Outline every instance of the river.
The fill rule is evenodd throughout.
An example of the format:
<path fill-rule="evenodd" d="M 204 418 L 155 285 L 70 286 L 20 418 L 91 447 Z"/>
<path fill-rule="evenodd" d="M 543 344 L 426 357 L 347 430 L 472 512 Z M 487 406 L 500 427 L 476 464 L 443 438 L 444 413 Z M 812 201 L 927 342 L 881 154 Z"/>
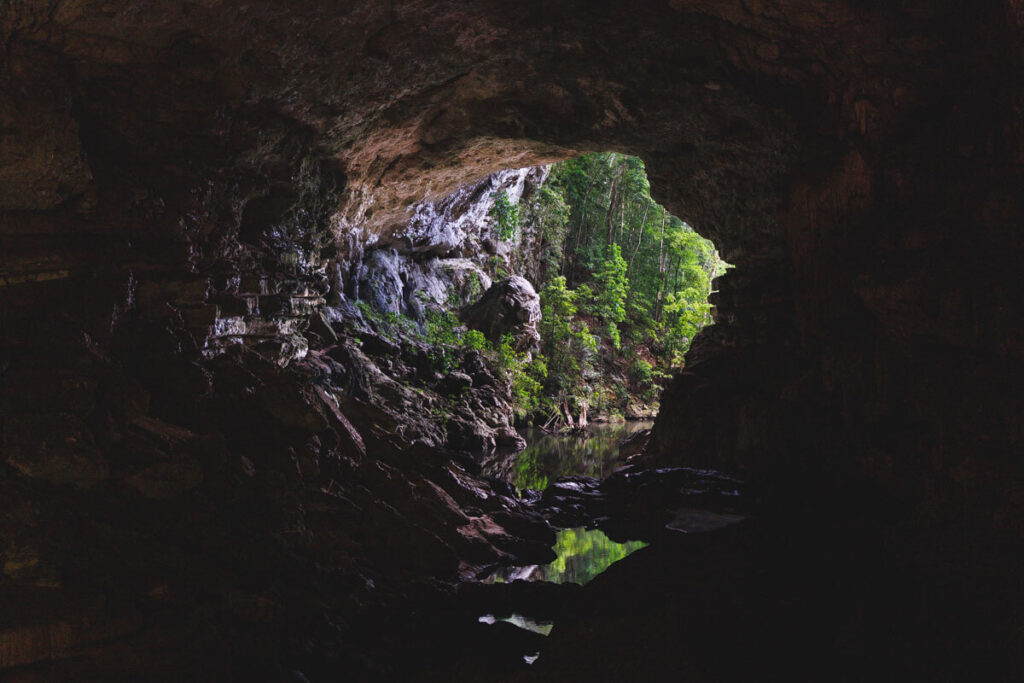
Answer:
<path fill-rule="evenodd" d="M 622 423 L 592 424 L 586 433 L 554 434 L 535 428 L 524 429 L 521 433 L 528 444 L 526 448 L 512 459 L 501 459 L 493 461 L 485 467 L 484 473 L 506 479 L 520 491 L 528 489 L 543 490 L 552 482 L 560 477 L 568 476 L 607 477 L 620 465 L 618 444 L 622 439 L 654 425 L 652 421 L 634 421 Z"/>

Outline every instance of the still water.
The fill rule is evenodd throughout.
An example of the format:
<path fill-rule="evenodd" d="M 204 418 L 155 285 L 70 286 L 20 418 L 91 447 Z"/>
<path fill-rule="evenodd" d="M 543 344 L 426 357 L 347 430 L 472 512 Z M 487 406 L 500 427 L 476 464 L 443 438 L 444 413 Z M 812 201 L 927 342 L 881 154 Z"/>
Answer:
<path fill-rule="evenodd" d="M 653 423 L 649 421 L 607 425 L 603 424 L 593 425 L 588 433 L 583 435 L 553 435 L 538 429 L 527 429 L 522 433 L 528 444 L 526 449 L 512 458 L 497 459 L 484 468 L 486 474 L 507 479 L 520 491 L 527 489 L 542 490 L 562 476 L 608 477 L 620 464 L 619 441 L 641 430 L 650 428 Z M 500 568 L 485 579 L 485 583 L 501 583 L 518 580 L 585 584 L 604 571 L 611 565 L 648 544 L 641 541 L 613 542 L 603 531 L 578 527 L 559 530 L 553 549 L 558 557 L 550 564 Z M 493 614 L 479 616 L 480 623 L 493 624 L 497 621 L 506 621 L 520 628 L 547 636 L 553 623 L 518 614 L 498 619 Z M 524 653 L 523 658 L 527 664 L 534 664 L 540 653 Z"/>
<path fill-rule="evenodd" d="M 557 556 L 551 564 L 501 568 L 485 580 L 491 584 L 519 580 L 585 584 L 619 560 L 647 545 L 643 541 L 614 542 L 598 529 L 571 528 L 559 531 L 553 549 Z"/>
<path fill-rule="evenodd" d="M 532 427 L 521 432 L 528 444 L 526 449 L 513 458 L 513 462 L 493 463 L 484 473 L 494 476 L 505 477 L 520 491 L 527 489 L 543 490 L 552 482 L 563 476 L 583 476 L 601 478 L 609 476 L 619 464 L 619 441 L 639 431 L 650 428 L 654 422 L 646 421 L 611 424 L 593 424 L 587 434 L 572 434 L 568 435 L 552 434 Z"/>

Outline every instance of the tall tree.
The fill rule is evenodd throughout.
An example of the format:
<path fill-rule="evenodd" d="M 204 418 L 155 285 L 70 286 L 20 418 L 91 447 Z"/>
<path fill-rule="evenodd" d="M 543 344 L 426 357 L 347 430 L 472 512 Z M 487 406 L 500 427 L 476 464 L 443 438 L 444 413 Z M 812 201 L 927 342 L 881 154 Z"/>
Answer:
<path fill-rule="evenodd" d="M 665 233 L 667 213 L 663 211 L 662 216 L 658 262 L 658 285 L 655 312 L 655 319 L 660 323 L 662 319 L 663 306 L 662 305 L 664 293 L 663 278 L 666 269 L 665 248 Z"/>

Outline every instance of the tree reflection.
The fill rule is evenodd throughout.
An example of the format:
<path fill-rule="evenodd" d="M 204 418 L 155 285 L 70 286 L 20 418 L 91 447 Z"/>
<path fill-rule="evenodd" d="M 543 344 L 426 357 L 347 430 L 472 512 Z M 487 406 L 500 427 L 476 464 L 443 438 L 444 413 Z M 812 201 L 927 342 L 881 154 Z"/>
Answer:
<path fill-rule="evenodd" d="M 512 483 L 521 491 L 527 489 L 543 490 L 554 480 L 563 476 L 585 476 L 603 479 L 613 472 L 619 461 L 619 442 L 625 437 L 650 426 L 650 422 L 632 422 L 623 424 L 594 426 L 589 433 L 582 435 L 566 435 L 550 434 L 534 429 L 523 432 L 529 446 L 517 456 L 511 471 Z"/>
<path fill-rule="evenodd" d="M 570 583 L 585 584 L 616 562 L 648 544 L 641 541 L 614 542 L 601 531 L 582 528 L 560 530 L 553 548 L 557 556 L 551 564 L 501 569 L 489 579 L 493 582 L 503 582 L 515 580 L 544 581 L 555 583 Z"/>

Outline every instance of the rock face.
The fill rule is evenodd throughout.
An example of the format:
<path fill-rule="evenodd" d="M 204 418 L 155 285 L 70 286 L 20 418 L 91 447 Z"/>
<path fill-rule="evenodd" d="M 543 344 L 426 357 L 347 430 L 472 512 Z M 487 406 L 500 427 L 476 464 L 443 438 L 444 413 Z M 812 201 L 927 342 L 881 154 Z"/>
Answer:
<path fill-rule="evenodd" d="M 501 169 L 537 166 L 584 150 L 617 149 L 644 157 L 657 199 L 713 240 L 735 269 L 718 283 L 718 324 L 696 339 L 685 374 L 669 387 L 645 457 L 651 465 L 715 465 L 754 478 L 771 529 L 803 528 L 802 543 L 838 533 L 858 564 L 829 577 L 835 613 L 804 612 L 799 626 L 821 656 L 788 673 L 799 681 L 864 660 L 864 678 L 923 680 L 960 675 L 970 661 L 974 679 L 1013 680 L 1024 654 L 1020 580 L 1024 430 L 1021 260 L 1024 171 L 1023 15 L 1019 0 L 873 1 L 843 0 L 464 3 L 448 0 L 401 3 L 57 0 L 0 4 L 0 267 L 0 666 L 29 679 L 252 679 L 289 672 L 320 656 L 324 672 L 372 670 L 357 648 L 314 643 L 357 643 L 361 623 L 354 610 L 397 596 L 416 579 L 450 579 L 519 545 L 493 517 L 519 505 L 467 471 L 471 465 L 419 438 L 441 429 L 421 422 L 414 439 L 364 396 L 362 347 L 330 337 L 356 316 L 354 287 L 365 281 L 380 309 L 412 305 L 411 290 L 433 292 L 431 259 L 466 258 L 474 238 L 454 230 L 437 240 L 408 229 L 417 209 Z M 713 567 L 772 567 L 768 575 L 718 574 L 750 588 L 802 574 L 778 532 L 764 563 L 743 553 Z M 412 388 L 374 376 L 396 405 L 429 406 Z M 661 616 L 683 635 L 687 601 Z M 704 599 L 730 599 L 730 584 L 714 583 Z M 616 647 L 585 647 L 598 668 Z M 775 625 L 767 609 L 744 643 Z M 665 638 L 655 619 L 632 633 Z M 610 643 L 622 621 L 603 620 Z"/>
<path fill-rule="evenodd" d="M 541 339 L 537 327 L 541 318 L 540 299 L 530 282 L 523 277 L 514 276 L 491 286 L 478 301 L 467 307 L 462 314 L 462 319 L 469 327 L 481 331 L 493 344 L 499 344 L 505 335 L 512 335 L 516 350 L 524 351 L 534 349 Z"/>
<path fill-rule="evenodd" d="M 435 202 L 423 201 L 411 208 L 412 215 L 404 229 L 391 236 L 387 245 L 375 244 L 360 251 L 360 259 L 343 264 L 349 273 L 347 291 L 356 298 L 369 302 L 380 312 L 404 315 L 422 323 L 428 306 L 450 307 L 473 302 L 492 285 L 492 273 L 510 270 L 523 241 L 522 234 L 506 241 L 497 235 L 491 211 L 498 193 L 504 193 L 512 203 L 526 201 L 547 176 L 546 167 L 498 171 L 477 182 L 458 187 L 449 195 Z M 368 242 L 376 238 L 369 231 L 361 230 L 356 233 L 358 239 Z"/>

